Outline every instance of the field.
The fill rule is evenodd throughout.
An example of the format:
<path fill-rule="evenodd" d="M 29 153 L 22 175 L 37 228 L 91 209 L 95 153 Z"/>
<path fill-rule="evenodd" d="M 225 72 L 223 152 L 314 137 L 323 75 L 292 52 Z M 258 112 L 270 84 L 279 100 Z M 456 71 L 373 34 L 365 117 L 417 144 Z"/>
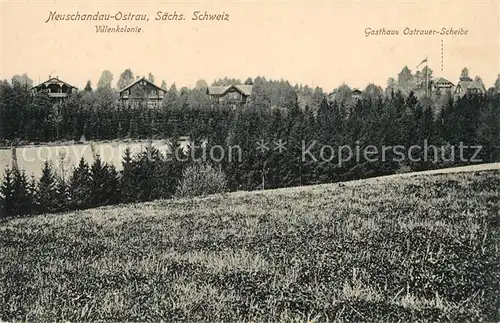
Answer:
<path fill-rule="evenodd" d="M 260 192 L 238 193 L 193 199 L 159 201 L 134 205 L 109 207 L 66 214 L 39 216 L 27 219 L 13 219 L 0 223 L 0 320 L 53 321 L 57 320 L 80 321 L 308 321 L 499 321 L 500 268 L 499 237 L 500 170 L 471 172 L 388 178 Z"/>

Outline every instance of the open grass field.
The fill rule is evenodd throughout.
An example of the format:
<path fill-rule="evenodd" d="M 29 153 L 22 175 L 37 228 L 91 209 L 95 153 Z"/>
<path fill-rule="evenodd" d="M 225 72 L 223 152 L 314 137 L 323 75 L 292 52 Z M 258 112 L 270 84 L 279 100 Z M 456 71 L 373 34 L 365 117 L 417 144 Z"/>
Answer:
<path fill-rule="evenodd" d="M 0 223 L 0 320 L 53 321 L 58 320 L 81 321 L 308 321 L 499 321 L 500 265 L 500 171 L 485 171 L 400 177 L 269 191 L 210 196 L 205 198 L 164 201 L 10 220 Z"/>

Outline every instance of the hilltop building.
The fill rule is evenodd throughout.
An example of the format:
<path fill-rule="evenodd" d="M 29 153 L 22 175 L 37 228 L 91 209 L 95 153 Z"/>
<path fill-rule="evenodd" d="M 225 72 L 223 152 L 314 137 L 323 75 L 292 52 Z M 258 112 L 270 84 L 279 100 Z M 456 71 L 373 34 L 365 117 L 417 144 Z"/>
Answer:
<path fill-rule="evenodd" d="M 458 98 L 462 97 L 467 94 L 485 94 L 486 90 L 483 84 L 479 82 L 470 79 L 466 80 L 461 80 L 457 85 L 454 94 L 454 98 Z"/>
<path fill-rule="evenodd" d="M 440 77 L 432 81 L 432 87 L 433 91 L 440 93 L 445 93 L 447 92 L 451 94 L 455 85 L 450 81 L 442 77 Z"/>

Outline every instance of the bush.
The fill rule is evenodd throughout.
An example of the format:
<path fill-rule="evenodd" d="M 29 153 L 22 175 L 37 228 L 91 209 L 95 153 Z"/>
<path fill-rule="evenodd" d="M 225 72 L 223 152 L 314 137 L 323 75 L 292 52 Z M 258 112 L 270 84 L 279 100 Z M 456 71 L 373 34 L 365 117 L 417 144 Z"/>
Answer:
<path fill-rule="evenodd" d="M 215 168 L 208 164 L 196 164 L 188 167 L 183 171 L 182 178 L 177 187 L 176 192 L 176 196 L 181 197 L 201 196 L 205 195 L 225 192 L 227 187 L 227 180 L 226 176 L 222 171 Z"/>
<path fill-rule="evenodd" d="M 406 164 L 400 164 L 398 168 L 396 169 L 395 174 L 400 174 L 409 173 L 413 171 L 411 167 L 412 166 L 410 166 Z"/>

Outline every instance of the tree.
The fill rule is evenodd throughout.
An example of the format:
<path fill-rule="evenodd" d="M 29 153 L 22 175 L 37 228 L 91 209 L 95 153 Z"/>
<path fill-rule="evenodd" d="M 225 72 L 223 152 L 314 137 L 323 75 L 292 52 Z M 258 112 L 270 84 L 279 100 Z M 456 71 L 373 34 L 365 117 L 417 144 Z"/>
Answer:
<path fill-rule="evenodd" d="M 166 81 L 164 80 L 162 80 L 161 87 L 162 89 L 166 91 L 168 90 Z"/>
<path fill-rule="evenodd" d="M 131 69 L 126 69 L 120 76 L 118 80 L 117 85 L 118 90 L 120 90 L 133 83 L 134 81 L 134 75 Z"/>
<path fill-rule="evenodd" d="M 461 72 L 460 79 L 460 81 L 472 81 L 472 80 L 469 76 L 469 71 L 468 69 L 464 67 Z"/>
<path fill-rule="evenodd" d="M 90 170 L 88 165 L 82 156 L 78 165 L 75 169 L 69 181 L 69 187 L 70 205 L 72 208 L 81 209 L 87 208 L 91 206 L 91 179 Z"/>
<path fill-rule="evenodd" d="M 150 82 L 154 84 L 155 80 L 154 76 L 151 72 L 148 74 L 148 78 L 147 78 Z"/>
<path fill-rule="evenodd" d="M 135 168 L 132 157 L 130 147 L 127 147 L 124 153 L 122 160 L 122 167 L 120 183 L 121 198 L 122 202 L 126 203 L 133 202 L 137 200 Z"/>
<path fill-rule="evenodd" d="M 44 213 L 50 213 L 56 211 L 58 207 L 58 201 L 56 189 L 56 180 L 52 165 L 49 161 L 45 161 L 42 170 L 42 174 L 39 180 L 37 193 L 35 201 L 39 212 Z"/>
<path fill-rule="evenodd" d="M 168 193 L 169 181 L 173 179 L 168 177 L 165 159 L 160 151 L 151 145 L 148 145 L 145 151 L 137 155 L 134 162 L 135 170 L 135 176 L 137 176 L 136 186 L 137 198 L 138 201 L 148 201 L 160 198 L 168 197 Z"/>
<path fill-rule="evenodd" d="M 325 101 L 326 97 L 326 96 L 322 89 L 318 87 L 317 86 L 314 90 L 314 91 L 311 98 L 311 107 L 313 110 L 314 111 L 318 111 L 324 99 Z"/>
<path fill-rule="evenodd" d="M 484 84 L 481 78 L 482 77 L 476 76 L 474 79 L 474 81 L 483 86 L 484 88 Z"/>
<path fill-rule="evenodd" d="M 428 67 L 429 66 L 424 66 L 422 70 L 421 75 L 424 81 L 427 76 L 427 80 L 431 80 L 433 77 L 433 70 Z"/>
<path fill-rule="evenodd" d="M 363 92 L 364 97 L 368 98 L 372 102 L 376 102 L 377 100 L 381 100 L 383 96 L 383 91 L 381 87 L 376 85 L 372 83 L 369 83 Z"/>
<path fill-rule="evenodd" d="M 59 212 L 68 210 L 69 203 L 70 201 L 69 190 L 67 182 L 65 181 L 63 177 L 59 176 L 56 175 L 55 181 L 56 183 L 55 187 L 56 197 L 56 211 Z"/>
<path fill-rule="evenodd" d="M 177 91 L 175 83 L 173 83 L 170 87 L 165 96 L 162 103 L 162 106 L 167 109 L 171 109 L 175 107 L 178 107 L 179 98 L 178 97 L 178 91 Z"/>
<path fill-rule="evenodd" d="M 14 75 L 12 78 L 12 84 L 17 83 L 24 85 L 28 87 L 32 87 L 33 85 L 33 80 L 29 78 L 29 76 L 25 73 L 21 74 L 23 75 Z"/>
<path fill-rule="evenodd" d="M 99 89 L 103 89 L 108 88 L 106 89 L 111 89 L 111 87 L 113 79 L 113 74 L 108 70 L 104 70 L 101 75 L 97 85 L 98 90 Z"/>
<path fill-rule="evenodd" d="M 31 194 L 29 187 L 29 183 L 27 178 L 25 172 L 15 168 L 13 171 L 13 185 L 14 215 L 24 215 L 28 214 L 33 213 L 34 198 Z"/>
<path fill-rule="evenodd" d="M 206 81 L 202 79 L 201 79 L 197 81 L 195 85 L 195 89 L 204 90 L 208 87 L 208 85 Z"/>
<path fill-rule="evenodd" d="M 398 75 L 398 81 L 397 79 L 399 89 L 400 89 L 405 92 L 409 92 L 412 88 L 413 84 L 412 85 L 413 80 L 413 76 L 411 71 L 406 65 Z"/>
<path fill-rule="evenodd" d="M 332 101 L 336 103 L 339 107 L 342 107 L 348 111 L 355 106 L 355 101 L 352 95 L 352 90 L 347 84 L 343 84 L 337 88 L 334 92 L 333 95 L 330 95 L 330 101 Z"/>
<path fill-rule="evenodd" d="M 256 78 L 252 90 L 252 94 L 250 98 L 250 103 L 251 105 L 263 108 L 270 108 L 271 106 L 271 98 L 264 82 L 265 81 L 260 81 L 261 79 L 260 78 Z"/>
<path fill-rule="evenodd" d="M 4 173 L 3 181 L 0 187 L 0 200 L 1 204 L 0 213 L 0 217 L 7 217 L 15 215 L 14 192 L 14 182 L 12 170 L 7 168 Z"/>
<path fill-rule="evenodd" d="M 385 96 L 391 98 L 392 96 L 394 91 L 396 91 L 397 84 L 395 79 L 393 77 L 389 77 L 386 83 Z"/>
<path fill-rule="evenodd" d="M 500 93 L 500 74 L 498 74 L 497 80 L 496 80 L 494 85 L 495 91 L 497 94 Z"/>
<path fill-rule="evenodd" d="M 91 181 L 90 189 L 91 203 L 92 207 L 100 206 L 105 205 L 108 198 L 106 188 L 106 183 L 108 175 L 107 167 L 102 161 L 99 155 L 97 155 L 90 169 L 90 183 Z"/>
<path fill-rule="evenodd" d="M 91 82 L 92 81 L 88 80 L 84 89 L 85 92 L 91 92 L 92 90 Z"/>
<path fill-rule="evenodd" d="M 222 171 L 215 168 L 208 164 L 196 164 L 188 167 L 182 172 L 182 179 L 177 188 L 176 192 L 176 196 L 183 197 L 201 196 L 211 194 L 222 193 L 226 191 L 227 187 L 227 180 L 226 176 Z"/>
<path fill-rule="evenodd" d="M 244 84 L 247 85 L 253 85 L 253 81 L 251 77 L 249 77 L 245 80 Z"/>

